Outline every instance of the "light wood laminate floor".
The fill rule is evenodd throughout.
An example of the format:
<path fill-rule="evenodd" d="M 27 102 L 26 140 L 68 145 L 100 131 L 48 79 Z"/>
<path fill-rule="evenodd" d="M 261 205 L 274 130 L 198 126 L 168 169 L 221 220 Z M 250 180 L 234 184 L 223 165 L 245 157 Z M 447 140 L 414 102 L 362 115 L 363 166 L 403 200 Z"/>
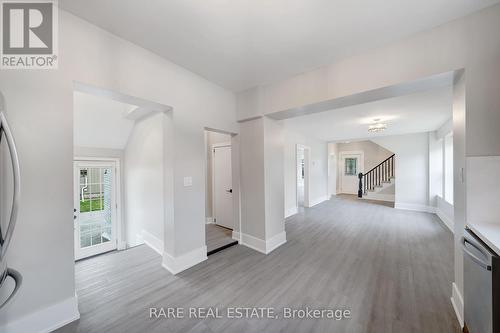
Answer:
<path fill-rule="evenodd" d="M 460 331 L 450 301 L 451 285 L 453 278 L 453 236 L 435 215 L 398 210 L 383 206 L 336 198 L 304 211 L 288 219 L 286 225 L 288 242 L 266 256 L 241 245 L 235 246 L 209 257 L 205 262 L 174 276 L 161 267 L 161 257 L 147 247 L 143 246 L 82 261 L 76 264 L 76 283 L 81 319 L 63 328 L 59 332 L 338 332 L 389 332 L 455 333 Z M 206 307 L 253 306 L 274 307 L 278 313 L 284 307 L 303 308 L 307 306 L 315 308 L 350 309 L 352 319 L 338 321 L 327 319 L 313 320 L 247 319 L 149 319 L 149 307 Z"/>
<path fill-rule="evenodd" d="M 206 240 L 207 252 L 209 252 L 235 242 L 235 241 L 232 237 L 232 230 L 219 226 L 215 224 L 206 224 Z"/>
<path fill-rule="evenodd" d="M 378 200 L 364 199 L 359 199 L 357 195 L 353 194 L 337 194 L 336 197 L 339 198 L 349 200 L 359 201 L 362 200 L 366 203 L 386 206 L 392 208 L 394 208 L 394 202 Z"/>

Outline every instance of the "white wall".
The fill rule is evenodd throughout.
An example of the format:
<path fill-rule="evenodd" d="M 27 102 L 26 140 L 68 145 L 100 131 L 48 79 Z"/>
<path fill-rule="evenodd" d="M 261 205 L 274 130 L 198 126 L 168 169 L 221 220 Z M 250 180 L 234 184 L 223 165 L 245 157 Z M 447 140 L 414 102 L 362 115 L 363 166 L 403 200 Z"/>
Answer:
<path fill-rule="evenodd" d="M 395 196 L 395 207 L 399 208 L 421 210 L 430 210 L 429 205 L 428 179 L 429 173 L 429 161 L 428 132 L 394 136 L 380 137 L 372 139 L 372 141 L 395 153 L 395 173 L 396 177 L 395 182 L 396 191 Z"/>
<path fill-rule="evenodd" d="M 443 188 L 444 184 L 443 180 L 444 174 L 443 153 L 443 143 L 442 138 L 438 137 L 437 132 L 437 131 L 429 132 L 429 201 L 432 206 L 437 206 L 437 197 L 443 197 Z"/>
<path fill-rule="evenodd" d="M 163 121 L 164 113 L 156 113 L 137 122 L 133 128 L 126 147 L 124 160 L 125 172 L 125 201 L 126 221 L 125 228 L 127 246 L 135 246 L 141 244 L 145 238 L 154 237 L 163 245 L 164 239 L 164 189 L 163 185 L 164 171 L 164 155 L 163 138 L 164 134 Z"/>
<path fill-rule="evenodd" d="M 235 115 L 236 104 L 234 94 L 150 52 L 114 36 L 64 11 L 59 12 L 59 70 L 3 71 L 0 77 L 0 90 L 5 96 L 8 117 L 17 143 L 20 156 L 22 183 L 21 209 L 8 259 L 9 265 L 19 270 L 24 276 L 23 286 L 14 302 L 0 312 L 0 331 L 19 331 L 23 316 L 36 316 L 29 319 L 42 330 L 76 318 L 73 240 L 73 124 L 73 82 L 77 81 L 172 106 L 172 136 L 176 150 L 167 149 L 174 162 L 171 167 L 171 178 L 167 182 L 173 185 L 175 196 L 169 192 L 171 208 L 164 213 L 174 214 L 176 224 L 170 223 L 165 230 L 165 249 L 174 259 L 190 251 L 202 253 L 205 245 L 204 223 L 205 219 L 205 159 L 204 128 L 215 128 L 236 134 L 239 129 Z M 193 176 L 193 187 L 183 187 L 183 176 Z M 49 306 L 54 306 L 56 317 L 49 320 L 45 313 Z"/>
<path fill-rule="evenodd" d="M 240 241 L 244 244 L 264 253 L 268 253 L 286 242 L 286 234 L 284 228 L 284 177 L 283 173 L 284 167 L 284 135 L 282 122 L 265 117 L 262 117 L 240 123 L 240 174 L 241 196 L 241 229 L 242 237 Z"/>
<path fill-rule="evenodd" d="M 97 147 L 113 149 L 123 149 L 134 125 L 134 121 L 125 117 L 127 113 L 137 107 L 132 105 L 115 101 L 106 97 L 96 96 L 89 94 L 76 91 L 73 96 L 74 100 L 73 108 L 74 138 L 74 145 L 84 147 Z"/>
<path fill-rule="evenodd" d="M 241 195 L 241 232 L 250 235 L 259 239 L 265 239 L 265 188 L 264 143 L 264 118 L 260 118 L 253 120 L 244 122 L 240 124 L 240 149 L 241 147 L 240 161 L 241 179 L 240 177 Z"/>
<path fill-rule="evenodd" d="M 453 114 L 453 138 L 454 158 L 453 162 L 454 166 L 454 236 L 455 280 L 453 286 L 453 301 L 462 319 L 463 317 L 463 305 L 460 300 L 464 298 L 458 294 L 463 294 L 463 254 L 461 240 L 466 222 L 466 212 L 470 203 L 473 198 L 478 197 L 478 193 L 472 189 L 466 189 L 465 179 L 475 172 L 472 168 L 470 171 L 466 169 L 466 139 L 469 135 L 466 131 L 466 127 L 469 127 L 469 122 L 475 120 L 467 118 L 469 114 L 476 111 L 468 104 L 468 94 L 467 90 L 468 82 L 468 74 L 460 73 L 456 77 L 454 83 Z M 498 188 L 492 188 L 485 191 L 490 195 L 498 195 Z M 489 210 L 490 208 L 485 202 L 481 209 Z"/>
<path fill-rule="evenodd" d="M 452 118 L 435 131 L 429 133 L 429 199 L 430 205 L 436 208 L 436 213 L 447 226 L 454 232 L 454 206 L 445 199 L 445 176 L 446 172 L 453 171 L 452 166 L 454 165 L 445 163 L 445 140 L 453 130 L 453 121 Z M 447 185 L 453 187 L 453 182 Z"/>
<path fill-rule="evenodd" d="M 337 189 L 338 167 L 338 143 L 328 143 L 328 154 L 329 158 L 328 163 L 328 195 L 329 199 L 332 195 L 336 195 L 338 193 Z"/>
<path fill-rule="evenodd" d="M 296 150 L 297 144 L 301 144 L 310 148 L 310 164 L 309 201 L 312 205 L 328 199 L 328 143 L 311 138 L 308 138 L 301 134 L 290 130 L 285 127 L 284 154 L 284 172 L 285 216 L 289 216 L 295 212 L 297 207 L 297 173 Z"/>
<path fill-rule="evenodd" d="M 445 174 L 444 181 L 444 199 L 451 204 L 453 204 L 453 182 L 454 176 L 453 153 L 453 135 L 451 134 L 444 137 L 444 176 Z"/>
<path fill-rule="evenodd" d="M 444 198 L 438 196 L 437 198 L 436 196 L 436 213 L 445 224 L 450 230 L 450 231 L 454 233 L 455 232 L 454 225 L 455 225 L 454 218 L 454 206 L 449 203 L 443 199 Z"/>
<path fill-rule="evenodd" d="M 268 118 L 264 118 L 264 136 L 265 140 L 264 149 L 265 179 L 265 216 L 266 220 L 265 227 L 265 239 L 268 240 L 277 235 L 284 232 L 284 185 L 284 177 L 283 173 L 284 167 L 284 134 L 283 123 Z"/>

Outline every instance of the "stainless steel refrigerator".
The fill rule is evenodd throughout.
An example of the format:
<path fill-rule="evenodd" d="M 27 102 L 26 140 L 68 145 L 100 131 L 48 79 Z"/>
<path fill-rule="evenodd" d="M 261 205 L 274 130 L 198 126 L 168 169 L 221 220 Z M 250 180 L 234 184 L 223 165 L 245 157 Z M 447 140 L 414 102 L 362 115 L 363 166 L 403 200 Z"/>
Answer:
<path fill-rule="evenodd" d="M 0 92 L 0 290 L 8 287 L 7 279 L 13 279 L 14 283 L 14 287 L 7 291 L 5 299 L 0 299 L 0 310 L 10 302 L 19 290 L 22 282 L 22 277 L 20 273 L 14 269 L 8 267 L 6 257 L 12 238 L 15 227 L 19 206 L 20 192 L 20 178 L 19 161 L 14 139 L 5 114 L 5 106 L 3 98 Z"/>

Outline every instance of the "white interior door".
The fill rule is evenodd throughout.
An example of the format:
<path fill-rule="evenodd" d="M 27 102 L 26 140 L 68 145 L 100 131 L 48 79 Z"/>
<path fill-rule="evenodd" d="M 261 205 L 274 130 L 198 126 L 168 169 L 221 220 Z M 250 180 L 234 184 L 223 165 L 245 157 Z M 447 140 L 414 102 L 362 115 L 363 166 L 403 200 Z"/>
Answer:
<path fill-rule="evenodd" d="M 341 178 L 341 192 L 349 194 L 357 194 L 359 186 L 359 181 L 358 174 L 363 171 L 363 155 L 360 153 L 355 153 L 351 154 L 341 154 Z"/>
<path fill-rule="evenodd" d="M 232 181 L 231 152 L 231 146 L 219 146 L 213 148 L 213 202 L 215 223 L 227 228 L 233 229 L 233 204 Z"/>
<path fill-rule="evenodd" d="M 78 161 L 74 163 L 75 178 L 74 183 L 74 226 L 75 248 L 75 260 L 113 250 L 117 248 L 116 234 L 116 182 L 115 178 L 116 170 L 116 166 L 114 162 L 100 162 Z"/>

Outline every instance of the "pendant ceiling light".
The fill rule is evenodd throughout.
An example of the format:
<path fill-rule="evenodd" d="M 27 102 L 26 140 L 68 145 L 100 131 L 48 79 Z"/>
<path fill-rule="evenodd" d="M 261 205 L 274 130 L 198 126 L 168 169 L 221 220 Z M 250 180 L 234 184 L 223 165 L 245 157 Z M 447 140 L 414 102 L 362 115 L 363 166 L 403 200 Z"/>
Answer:
<path fill-rule="evenodd" d="M 370 125 L 369 124 L 368 131 L 371 132 L 380 132 L 385 130 L 386 128 L 387 130 L 387 124 L 383 123 L 380 122 L 380 119 L 374 119 L 374 123 Z"/>

